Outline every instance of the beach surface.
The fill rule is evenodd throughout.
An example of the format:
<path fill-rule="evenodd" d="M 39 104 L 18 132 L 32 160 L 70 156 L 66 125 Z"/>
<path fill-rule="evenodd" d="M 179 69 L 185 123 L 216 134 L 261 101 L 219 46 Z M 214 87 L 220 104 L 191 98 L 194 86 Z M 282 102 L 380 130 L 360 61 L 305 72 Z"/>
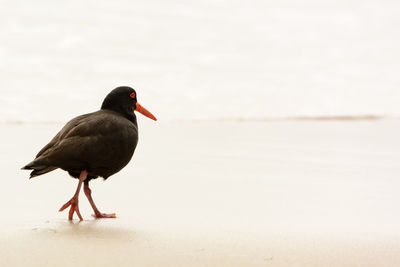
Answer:
<path fill-rule="evenodd" d="M 67 212 L 59 213 L 58 209 L 72 197 L 78 182 L 60 170 L 29 180 L 28 172 L 19 170 L 61 129 L 62 124 L 18 124 L 6 123 L 0 124 L 1 136 L 0 142 L 1 152 L 0 204 L 2 215 L 0 223 L 0 266 L 400 266 L 400 205 L 399 120 L 331 121 L 274 121 L 154 122 L 139 118 L 140 133 L 139 144 L 131 163 L 120 172 L 104 182 L 100 179 L 91 182 L 94 200 L 102 212 L 116 212 L 119 218 L 96 220 L 90 216 L 92 212 L 83 192 L 80 197 L 80 208 L 84 221 L 67 221 Z"/>

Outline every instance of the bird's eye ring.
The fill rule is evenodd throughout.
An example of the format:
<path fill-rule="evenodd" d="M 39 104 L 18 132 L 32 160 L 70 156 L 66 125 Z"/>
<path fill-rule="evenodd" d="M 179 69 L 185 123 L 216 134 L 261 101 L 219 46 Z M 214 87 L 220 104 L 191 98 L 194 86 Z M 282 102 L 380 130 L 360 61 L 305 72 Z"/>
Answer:
<path fill-rule="evenodd" d="M 130 94 L 130 97 L 134 99 L 135 97 L 135 93 L 134 92 Z"/>

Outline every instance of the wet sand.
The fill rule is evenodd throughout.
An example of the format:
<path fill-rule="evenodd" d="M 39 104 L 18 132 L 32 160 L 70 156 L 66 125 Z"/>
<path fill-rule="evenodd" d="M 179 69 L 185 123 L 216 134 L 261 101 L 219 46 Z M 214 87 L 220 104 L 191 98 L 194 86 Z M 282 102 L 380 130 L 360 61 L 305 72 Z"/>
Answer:
<path fill-rule="evenodd" d="M 67 222 L 67 212 L 56 212 L 74 193 L 77 182 L 62 171 L 56 171 L 28 181 L 28 172 L 18 170 L 61 128 L 62 124 L 0 124 L 1 136 L 1 156 L 0 203 L 3 216 L 0 222 L 0 264 L 4 266 L 267 266 L 400 266 L 400 191 L 398 154 L 400 150 L 400 120 L 352 121 L 287 121 L 265 122 L 198 122 L 154 123 L 140 119 L 140 141 L 132 162 L 123 170 L 105 182 L 99 179 L 91 183 L 94 199 L 102 212 L 117 212 L 118 219 L 94 220 L 84 193 L 80 198 L 80 209 L 85 221 Z"/>

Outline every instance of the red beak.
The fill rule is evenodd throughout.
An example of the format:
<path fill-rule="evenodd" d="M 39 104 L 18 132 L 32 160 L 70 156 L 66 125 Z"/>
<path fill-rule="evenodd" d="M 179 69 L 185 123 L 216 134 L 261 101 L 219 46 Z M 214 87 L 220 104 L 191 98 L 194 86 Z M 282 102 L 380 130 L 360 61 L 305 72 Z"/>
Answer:
<path fill-rule="evenodd" d="M 155 116 L 150 112 L 138 103 L 136 103 L 136 108 L 135 110 L 139 112 L 145 116 L 151 119 L 156 121 L 157 120 Z"/>

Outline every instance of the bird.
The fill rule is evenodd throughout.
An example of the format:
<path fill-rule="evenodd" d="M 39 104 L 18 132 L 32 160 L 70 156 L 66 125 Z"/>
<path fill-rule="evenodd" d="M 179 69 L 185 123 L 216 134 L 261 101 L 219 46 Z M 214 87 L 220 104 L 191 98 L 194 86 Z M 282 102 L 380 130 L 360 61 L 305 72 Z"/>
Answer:
<path fill-rule="evenodd" d="M 66 171 L 74 178 L 79 179 L 78 185 L 73 197 L 60 208 L 60 212 L 70 207 L 68 219 L 72 220 L 75 212 L 79 220 L 83 220 L 79 208 L 79 194 L 82 184 L 84 192 L 94 212 L 93 217 L 98 218 L 117 218 L 115 213 L 108 214 L 100 212 L 94 203 L 89 185 L 90 180 L 101 177 L 105 180 L 122 169 L 130 162 L 138 142 L 138 125 L 134 110 L 155 121 L 157 120 L 154 115 L 138 103 L 135 89 L 127 86 L 121 86 L 112 90 L 103 101 L 100 110 L 73 118 L 57 133 L 53 139 L 38 152 L 34 160 L 23 167 L 22 170 L 31 170 L 30 179 L 58 169 Z"/>

